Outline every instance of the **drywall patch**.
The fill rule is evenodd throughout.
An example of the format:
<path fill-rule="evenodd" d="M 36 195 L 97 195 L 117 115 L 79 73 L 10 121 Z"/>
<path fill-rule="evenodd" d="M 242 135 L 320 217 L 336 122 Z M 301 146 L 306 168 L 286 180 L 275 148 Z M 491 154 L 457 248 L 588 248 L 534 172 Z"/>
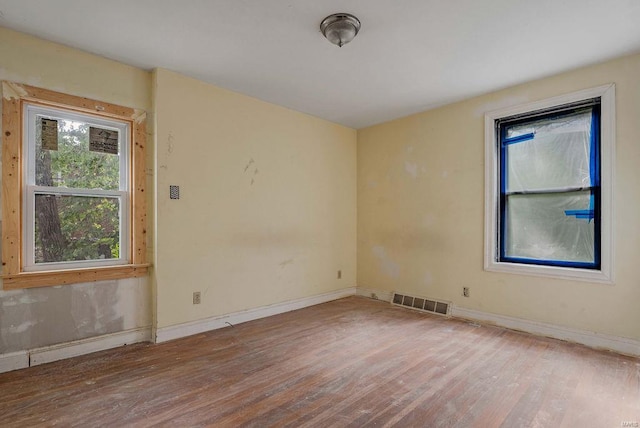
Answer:
<path fill-rule="evenodd" d="M 30 328 L 36 325 L 36 321 L 26 321 L 16 326 L 13 325 L 9 326 L 8 331 L 11 334 L 17 334 L 22 333 L 26 331 Z"/>
<path fill-rule="evenodd" d="M 21 305 L 28 305 L 34 303 L 38 303 L 43 302 L 47 300 L 46 296 L 45 296 L 31 292 L 26 292 L 26 290 L 19 289 L 15 290 L 0 291 L 0 297 L 2 300 L 2 307 L 9 307 Z"/>
<path fill-rule="evenodd" d="M 93 283 L 68 285 L 57 287 L 46 287 L 7 292 L 1 292 L 2 304 L 0 308 L 0 349 L 4 352 L 13 352 L 77 340 L 92 336 L 111 333 L 123 330 L 123 310 L 119 301 L 117 281 L 106 281 L 99 284 Z"/>
<path fill-rule="evenodd" d="M 73 320 L 74 331 L 82 338 L 87 337 L 91 335 L 112 333 L 123 329 L 123 325 L 122 315 L 119 309 L 119 302 L 118 285 L 116 281 L 103 282 L 99 285 L 89 284 L 73 287 L 71 295 L 72 308 L 70 314 Z"/>
<path fill-rule="evenodd" d="M 150 285 L 146 278 L 142 277 L 140 278 L 133 278 L 123 279 L 118 281 L 118 305 L 116 309 L 122 318 L 122 328 L 125 330 L 135 329 L 141 326 L 147 326 L 151 324 L 151 312 Z"/>
<path fill-rule="evenodd" d="M 410 162 L 405 160 L 404 165 L 405 171 L 415 179 L 417 178 L 418 174 L 418 165 L 415 163 Z"/>
<path fill-rule="evenodd" d="M 372 248 L 372 252 L 380 262 L 380 267 L 383 272 L 387 275 L 392 278 L 398 278 L 400 275 L 400 265 L 396 262 L 390 259 L 386 253 L 385 247 L 380 246 L 376 246 Z"/>

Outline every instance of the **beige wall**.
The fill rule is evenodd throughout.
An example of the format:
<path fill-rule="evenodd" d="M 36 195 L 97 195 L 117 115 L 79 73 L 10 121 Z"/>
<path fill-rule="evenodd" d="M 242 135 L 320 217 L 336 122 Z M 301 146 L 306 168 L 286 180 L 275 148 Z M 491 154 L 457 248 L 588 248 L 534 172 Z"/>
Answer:
<path fill-rule="evenodd" d="M 219 88 L 161 69 L 154 73 L 157 137 L 156 179 L 157 195 L 155 280 L 158 328 L 355 286 L 356 254 L 356 131 Z M 169 200 L 169 185 L 180 185 L 180 200 Z M 202 304 L 192 305 L 193 291 L 201 291 Z M 342 270 L 342 279 L 337 279 L 336 270 Z"/>
<path fill-rule="evenodd" d="M 640 225 L 638 221 L 640 177 L 640 56 L 630 56 L 486 95 L 358 131 L 358 286 L 388 291 L 394 290 L 451 301 L 458 306 L 481 311 L 640 340 L 640 262 Z M 499 108 L 551 97 L 612 82 L 616 84 L 617 140 L 615 166 L 614 224 L 615 284 L 609 285 L 509 274 L 483 272 L 484 190 L 484 113 Z M 462 297 L 463 286 L 470 287 L 471 298 Z"/>
<path fill-rule="evenodd" d="M 357 286 L 389 291 L 396 290 L 449 300 L 462 307 L 632 338 L 640 339 L 640 284 L 636 259 L 640 257 L 640 232 L 637 220 L 640 153 L 640 79 L 640 56 L 628 57 L 516 87 L 377 126 L 356 131 L 193 80 L 165 70 L 151 73 L 52 43 L 0 28 L 0 78 L 146 110 L 151 116 L 148 139 L 149 215 L 149 256 L 155 265 L 152 281 L 140 279 L 0 292 L 0 354 L 150 325 L 152 305 L 156 310 L 156 326 L 163 327 L 355 286 L 357 241 Z M 558 95 L 611 82 L 617 85 L 617 146 L 615 203 L 615 285 L 607 285 L 483 272 L 484 159 L 483 116 L 487 110 Z M 168 185 L 180 185 L 181 199 L 169 200 Z M 201 291 L 203 304 L 192 306 L 192 292 Z M 463 285 L 471 288 L 471 298 L 460 296 Z M 335 271 L 343 270 L 339 281 Z"/>
<path fill-rule="evenodd" d="M 0 291 L 0 354 L 33 348 L 141 327 L 148 327 L 151 323 L 150 285 L 145 277 L 123 280 L 58 287 L 48 287 L 24 290 Z M 0 80 L 9 80 L 140 109 L 151 111 L 151 73 L 19 33 L 0 28 Z"/>

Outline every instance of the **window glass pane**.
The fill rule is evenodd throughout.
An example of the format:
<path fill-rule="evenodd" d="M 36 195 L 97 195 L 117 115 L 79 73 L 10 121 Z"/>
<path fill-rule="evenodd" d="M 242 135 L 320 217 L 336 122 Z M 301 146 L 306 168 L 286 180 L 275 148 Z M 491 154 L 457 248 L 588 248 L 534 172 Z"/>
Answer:
<path fill-rule="evenodd" d="M 120 257 L 120 228 L 119 221 L 120 203 L 119 198 L 111 197 L 62 196 L 43 194 L 35 194 L 35 263 L 107 259 Z"/>
<path fill-rule="evenodd" d="M 111 190 L 118 190 L 120 186 L 120 161 L 119 156 L 120 138 L 118 130 L 101 126 L 93 126 L 88 123 L 36 115 L 35 184 L 41 186 Z M 90 135 L 92 135 L 92 142 L 90 145 Z"/>
<path fill-rule="evenodd" d="M 506 164 L 506 192 L 513 192 L 529 190 L 576 188 L 577 187 L 589 187 L 591 183 L 590 161 L 591 151 L 590 135 L 592 115 L 590 109 L 557 118 L 549 118 L 506 127 L 505 136 L 507 140 L 505 144 Z M 508 144 L 509 139 L 532 133 L 534 138 Z"/>
<path fill-rule="evenodd" d="M 505 257 L 528 258 L 541 260 L 584 262 L 595 263 L 594 248 L 595 230 L 592 210 L 592 200 L 590 191 L 527 195 L 512 195 L 507 198 L 506 212 L 507 220 L 507 227 L 504 245 L 504 253 Z"/>

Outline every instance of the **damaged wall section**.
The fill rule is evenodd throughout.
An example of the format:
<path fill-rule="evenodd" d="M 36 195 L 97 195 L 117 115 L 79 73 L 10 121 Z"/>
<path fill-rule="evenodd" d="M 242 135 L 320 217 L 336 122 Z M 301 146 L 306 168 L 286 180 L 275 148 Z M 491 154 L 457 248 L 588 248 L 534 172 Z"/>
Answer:
<path fill-rule="evenodd" d="M 23 351 L 124 331 L 150 327 L 152 322 L 150 281 L 145 277 L 119 280 L 40 288 L 13 290 L 0 290 L 0 355 Z M 0 71 L 0 80 L 8 80 L 148 111 L 151 111 L 151 75 L 145 71 L 6 29 L 0 28 L 0 55 L 3 59 Z M 153 139 L 148 135 L 148 159 L 152 154 L 151 143 Z M 151 174 L 148 174 L 148 190 L 153 184 Z M 153 246 L 148 242 L 148 253 Z"/>

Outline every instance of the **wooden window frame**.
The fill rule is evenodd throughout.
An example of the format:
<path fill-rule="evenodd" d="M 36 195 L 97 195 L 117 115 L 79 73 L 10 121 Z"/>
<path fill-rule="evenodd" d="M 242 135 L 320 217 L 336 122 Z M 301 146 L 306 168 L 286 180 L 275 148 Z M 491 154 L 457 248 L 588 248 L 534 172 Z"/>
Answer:
<path fill-rule="evenodd" d="M 140 110 L 12 82 L 2 81 L 2 211 L 2 269 L 3 289 L 7 290 L 119 279 L 146 276 L 149 265 L 146 261 L 146 206 L 145 179 L 146 112 Z M 130 202 L 130 248 L 129 263 L 112 266 L 50 270 L 25 272 L 23 268 L 22 255 L 22 243 L 23 214 L 22 210 L 23 184 L 23 112 L 25 103 L 57 108 L 112 119 L 128 122 L 130 126 L 129 166 L 130 170 L 129 194 Z"/>

